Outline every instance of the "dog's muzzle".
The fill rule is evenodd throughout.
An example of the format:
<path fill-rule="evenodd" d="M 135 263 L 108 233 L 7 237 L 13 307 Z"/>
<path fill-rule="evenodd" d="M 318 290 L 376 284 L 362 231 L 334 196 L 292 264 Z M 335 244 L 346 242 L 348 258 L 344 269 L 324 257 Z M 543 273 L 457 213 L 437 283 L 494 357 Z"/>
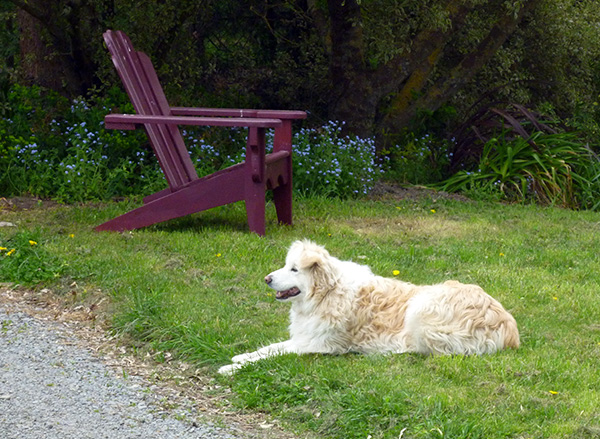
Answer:
<path fill-rule="evenodd" d="M 301 291 L 296 287 L 292 287 L 292 288 L 282 291 L 277 291 L 276 295 L 276 299 L 279 300 L 285 300 L 292 297 L 297 296 Z M 271 276 L 269 275 L 265 277 L 265 281 L 269 287 L 273 280 Z"/>

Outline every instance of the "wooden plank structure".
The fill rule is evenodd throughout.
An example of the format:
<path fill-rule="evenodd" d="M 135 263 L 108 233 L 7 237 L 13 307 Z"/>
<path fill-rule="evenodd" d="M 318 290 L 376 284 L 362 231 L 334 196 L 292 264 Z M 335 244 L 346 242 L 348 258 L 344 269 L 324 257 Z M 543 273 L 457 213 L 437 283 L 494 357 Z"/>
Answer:
<path fill-rule="evenodd" d="M 106 128 L 131 130 L 140 127 L 144 128 L 167 181 L 168 188 L 146 197 L 142 206 L 95 227 L 97 231 L 119 231 L 136 229 L 226 204 L 245 200 L 249 229 L 260 235 L 265 235 L 265 190 L 272 190 L 278 221 L 285 224 L 292 224 L 292 120 L 306 118 L 306 112 L 299 111 L 170 107 L 149 57 L 144 53 L 135 51 L 128 36 L 124 32 L 107 30 L 103 35 L 114 64 L 137 114 L 110 114 L 105 117 Z M 199 178 L 179 130 L 178 125 L 237 127 L 247 127 L 248 131 L 245 161 L 207 176 Z M 265 155 L 265 129 L 274 129 L 273 152 Z"/>

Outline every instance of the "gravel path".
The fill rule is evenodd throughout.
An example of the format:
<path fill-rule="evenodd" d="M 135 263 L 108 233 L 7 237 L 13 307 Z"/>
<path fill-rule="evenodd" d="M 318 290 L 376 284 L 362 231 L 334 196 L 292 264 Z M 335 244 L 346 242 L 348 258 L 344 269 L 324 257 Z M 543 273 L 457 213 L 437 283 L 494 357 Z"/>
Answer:
<path fill-rule="evenodd" d="M 232 439 L 236 437 L 229 432 L 215 426 L 196 423 L 191 407 L 182 407 L 166 410 L 159 405 L 161 397 L 149 384 L 134 376 L 118 376 L 89 351 L 81 346 L 57 323 L 39 320 L 19 311 L 11 312 L 0 306 L 0 439 L 40 439 L 129 438 L 160 439 L 183 438 Z"/>

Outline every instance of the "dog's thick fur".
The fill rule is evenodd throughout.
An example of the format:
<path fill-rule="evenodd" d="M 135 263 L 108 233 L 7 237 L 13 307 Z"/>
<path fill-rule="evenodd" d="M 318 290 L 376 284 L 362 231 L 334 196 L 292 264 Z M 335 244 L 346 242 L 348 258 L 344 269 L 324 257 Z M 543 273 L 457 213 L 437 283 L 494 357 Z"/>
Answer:
<path fill-rule="evenodd" d="M 291 302 L 289 340 L 264 347 L 255 352 L 239 355 L 232 359 L 233 364 L 222 367 L 219 371 L 224 374 L 232 373 L 244 364 L 282 353 L 318 353 L 341 354 L 349 352 L 372 353 L 395 353 L 414 352 L 426 354 L 480 354 L 491 353 L 504 348 L 518 348 L 519 335 L 515 319 L 499 302 L 487 294 L 478 286 L 452 281 L 430 286 L 420 286 L 374 275 L 369 267 L 331 257 L 324 248 L 309 241 L 295 241 L 289 250 L 284 267 L 266 276 L 265 280 L 270 287 L 276 290 L 278 300 Z"/>

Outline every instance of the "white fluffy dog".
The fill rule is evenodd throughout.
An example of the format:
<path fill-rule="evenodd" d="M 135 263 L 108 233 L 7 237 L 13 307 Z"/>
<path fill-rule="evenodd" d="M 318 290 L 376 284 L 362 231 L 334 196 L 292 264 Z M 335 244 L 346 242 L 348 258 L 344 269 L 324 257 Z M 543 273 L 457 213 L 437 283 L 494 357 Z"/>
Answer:
<path fill-rule="evenodd" d="M 266 283 L 277 291 L 276 299 L 291 302 L 289 340 L 264 347 L 254 352 L 235 356 L 231 365 L 224 366 L 218 371 L 223 374 L 230 374 L 244 365 L 271 356 L 288 353 L 317 353 L 340 354 L 349 352 L 372 353 L 395 353 L 414 352 L 426 354 L 480 354 L 491 353 L 504 348 L 518 348 L 519 335 L 515 319 L 500 303 L 477 286 L 451 281 L 429 286 L 420 286 L 374 275 L 369 267 L 334 258 L 322 247 L 308 241 L 295 241 L 289 250 L 284 267 L 266 276 Z"/>

